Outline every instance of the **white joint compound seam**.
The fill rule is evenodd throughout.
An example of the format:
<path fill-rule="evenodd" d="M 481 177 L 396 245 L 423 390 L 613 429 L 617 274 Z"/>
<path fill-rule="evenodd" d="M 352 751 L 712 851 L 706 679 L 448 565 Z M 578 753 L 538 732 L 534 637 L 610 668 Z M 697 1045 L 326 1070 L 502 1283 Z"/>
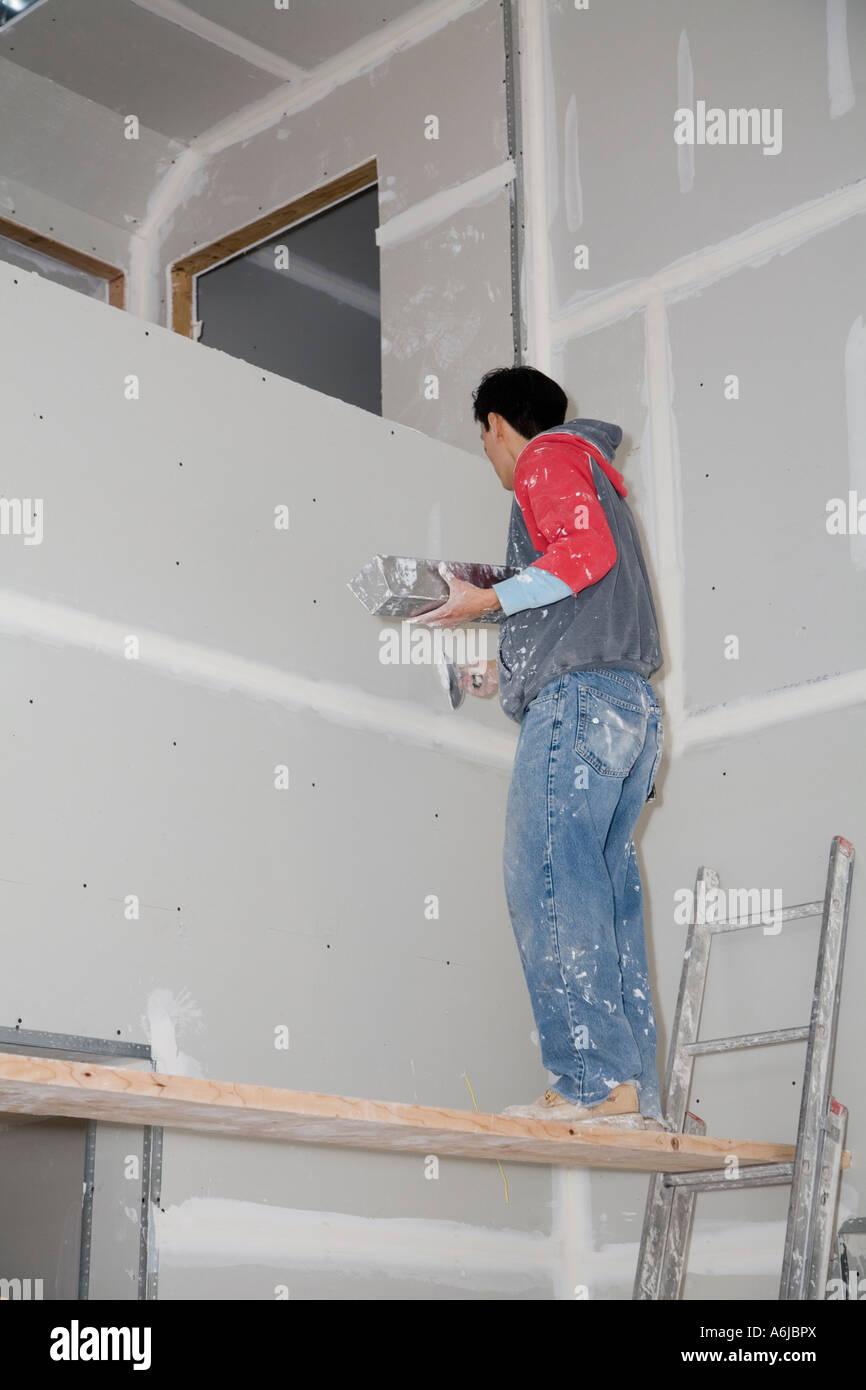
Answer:
<path fill-rule="evenodd" d="M 645 278 L 598 292 L 565 317 L 553 318 L 550 301 L 548 228 L 550 203 L 546 177 L 552 109 L 552 74 L 543 0 L 525 0 L 521 7 L 521 79 L 526 178 L 527 253 L 522 288 L 533 366 L 550 373 L 554 348 L 643 310 L 645 323 L 649 418 L 652 459 L 647 478 L 656 522 L 654 541 L 660 606 L 666 631 L 666 668 L 661 684 L 670 736 L 669 751 L 675 758 L 687 748 L 859 703 L 866 697 L 866 668 L 740 699 L 703 711 L 685 712 L 683 674 L 685 654 L 682 541 L 677 453 L 672 405 L 670 350 L 665 305 L 692 295 L 730 273 L 791 250 L 820 233 L 866 211 L 866 179 L 762 222 L 714 246 L 691 254 Z M 833 82 L 842 83 L 837 53 Z"/>
<path fill-rule="evenodd" d="M 194 178 L 204 176 L 207 161 L 231 146 L 271 128 L 290 115 L 314 105 L 340 87 L 427 38 L 456 19 L 485 4 L 488 0 L 436 0 L 429 4 L 413 8 L 408 15 L 391 23 L 312 70 L 302 81 L 288 83 L 226 118 L 192 141 L 151 195 L 145 220 L 134 237 L 129 272 L 128 303 L 131 311 L 155 322 L 159 319 L 159 267 L 162 246 L 174 214 L 190 195 Z"/>

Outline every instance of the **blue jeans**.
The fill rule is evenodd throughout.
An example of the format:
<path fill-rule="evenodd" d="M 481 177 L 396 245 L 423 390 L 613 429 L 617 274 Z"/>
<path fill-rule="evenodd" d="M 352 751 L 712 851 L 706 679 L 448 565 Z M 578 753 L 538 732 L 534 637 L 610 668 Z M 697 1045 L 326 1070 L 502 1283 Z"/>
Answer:
<path fill-rule="evenodd" d="M 632 833 L 656 776 L 663 745 L 662 713 L 649 682 L 632 671 L 591 668 L 561 675 L 548 683 L 527 707 L 521 723 L 507 805 L 503 863 L 507 903 L 535 1017 L 543 1065 L 558 1078 L 550 1086 L 573 1103 L 591 1106 L 605 1099 L 613 1086 L 630 1081 L 637 1084 L 640 1110 L 647 1117 L 662 1119 L 656 1058 L 657 1030 L 648 973 L 641 881 Z"/>

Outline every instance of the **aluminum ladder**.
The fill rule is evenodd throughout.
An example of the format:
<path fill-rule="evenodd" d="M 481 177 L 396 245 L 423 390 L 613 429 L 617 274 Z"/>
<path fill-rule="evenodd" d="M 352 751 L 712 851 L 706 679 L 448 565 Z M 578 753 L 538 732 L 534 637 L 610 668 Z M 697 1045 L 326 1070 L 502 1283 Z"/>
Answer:
<path fill-rule="evenodd" d="M 829 1084 L 834 1052 L 855 848 L 840 835 L 831 840 L 824 900 L 778 910 L 774 922 L 821 916 L 821 929 L 810 1025 L 709 1040 L 697 1040 L 713 935 L 763 926 L 761 915 L 705 921 L 706 893 L 720 885 L 717 871 L 701 865 L 696 878 L 695 910 L 689 928 L 663 1092 L 663 1111 L 676 1132 L 705 1134 L 705 1122 L 687 1110 L 695 1056 L 808 1039 L 795 1157 L 792 1161 L 743 1167 L 732 1181 L 724 1170 L 653 1174 L 650 1182 L 632 1300 L 675 1300 L 681 1298 L 696 1192 L 791 1184 L 779 1300 L 825 1300 L 848 1110 L 830 1094 Z"/>

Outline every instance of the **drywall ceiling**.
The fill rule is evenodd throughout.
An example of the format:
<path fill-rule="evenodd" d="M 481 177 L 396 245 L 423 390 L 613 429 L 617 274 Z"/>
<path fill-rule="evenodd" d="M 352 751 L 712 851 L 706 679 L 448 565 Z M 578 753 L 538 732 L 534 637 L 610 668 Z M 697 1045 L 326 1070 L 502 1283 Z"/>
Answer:
<path fill-rule="evenodd" d="M 197 0 L 197 4 L 156 2 L 152 13 L 147 0 L 49 0 L 0 35 L 0 54 L 20 66 L 121 115 L 136 114 L 142 125 L 169 138 L 188 142 L 239 109 L 266 95 L 286 80 L 251 60 L 244 39 L 298 67 L 300 77 L 323 61 L 419 7 L 410 0 L 329 0 L 277 10 L 272 6 L 243 6 L 235 0 Z M 218 43 L 193 32 L 200 17 L 208 21 L 207 31 Z"/>
<path fill-rule="evenodd" d="M 46 0 L 0 33 L 0 122 L 4 135 L 0 150 L 0 211 L 21 219 L 31 191 L 129 232 L 141 223 L 151 193 L 182 149 L 230 117 L 282 87 L 290 91 L 316 73 L 317 68 L 360 41 L 381 37 L 388 26 L 431 7 L 409 0 L 293 0 L 286 11 L 269 4 L 242 4 L 234 0 L 196 0 L 194 6 L 177 0 Z M 130 140 L 123 122 L 137 116 L 141 136 Z"/>
<path fill-rule="evenodd" d="M 121 115 L 135 114 L 142 125 L 172 139 L 190 140 L 234 110 L 263 96 L 279 84 L 279 78 L 252 67 L 249 63 L 126 0 L 50 0 L 0 36 L 0 53 L 15 63 Z"/>
<path fill-rule="evenodd" d="M 17 184 L 42 191 L 64 206 L 76 208 L 130 231 L 144 219 L 149 192 L 184 147 L 143 126 L 138 140 L 125 140 L 122 117 L 43 76 L 29 72 L 0 56 L 0 185 L 0 212 L 15 219 L 18 215 Z M 37 226 L 37 230 L 64 240 L 62 220 Z"/>
<path fill-rule="evenodd" d="M 293 0 L 287 10 L 277 10 L 273 4 L 252 4 L 247 0 L 185 0 L 188 8 L 304 68 L 315 67 L 360 40 L 380 32 L 384 25 L 421 6 L 409 0 Z"/>

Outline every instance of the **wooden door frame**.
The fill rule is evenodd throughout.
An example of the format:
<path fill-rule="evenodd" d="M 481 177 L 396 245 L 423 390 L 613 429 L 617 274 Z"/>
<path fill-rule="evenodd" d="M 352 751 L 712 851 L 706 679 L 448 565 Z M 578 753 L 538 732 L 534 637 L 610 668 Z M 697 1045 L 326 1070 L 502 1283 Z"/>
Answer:
<path fill-rule="evenodd" d="M 187 338 L 193 335 L 194 286 L 197 275 L 237 256 L 312 215 L 377 182 L 377 161 L 373 158 L 351 171 L 315 189 L 176 261 L 171 267 L 171 328 Z"/>
<path fill-rule="evenodd" d="M 108 303 L 115 308 L 125 309 L 126 299 L 126 276 L 123 270 L 16 222 L 0 216 L 0 235 L 19 244 L 43 253 L 58 261 L 102 279 L 108 283 Z"/>

